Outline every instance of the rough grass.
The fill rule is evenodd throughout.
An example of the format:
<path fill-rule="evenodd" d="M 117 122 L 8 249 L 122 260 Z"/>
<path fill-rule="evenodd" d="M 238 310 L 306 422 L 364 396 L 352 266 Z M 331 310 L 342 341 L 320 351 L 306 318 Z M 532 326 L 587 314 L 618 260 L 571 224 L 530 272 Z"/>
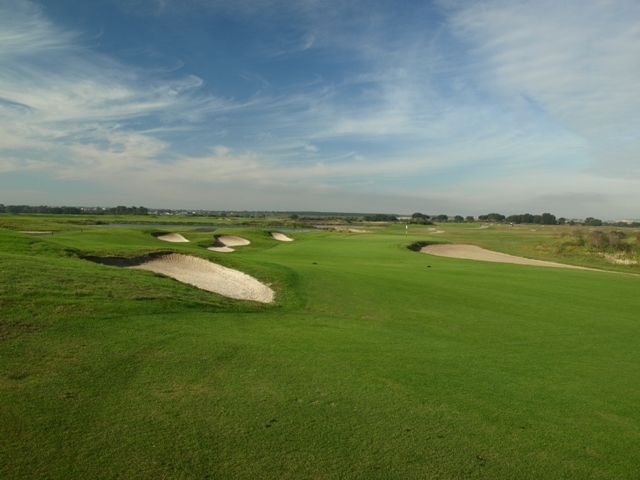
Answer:
<path fill-rule="evenodd" d="M 253 242 L 231 254 L 212 254 L 197 245 L 203 238 L 183 232 L 193 243 L 156 247 L 157 241 L 143 228 L 101 234 L 84 232 L 34 238 L 0 229 L 0 477 L 14 478 L 635 478 L 638 470 L 640 378 L 638 277 L 602 273 L 488 263 L 432 257 L 405 248 L 419 241 L 457 241 L 517 254 L 556 237 L 524 232 L 444 228 L 448 233 L 428 238 L 428 231 L 405 235 L 397 226 L 376 234 L 297 233 L 295 242 L 283 244 L 248 230 L 239 234 Z M 105 267 L 82 260 L 84 255 L 137 255 L 158 248 L 203 255 L 276 283 L 281 300 L 275 307 L 225 299 L 150 273 Z"/>

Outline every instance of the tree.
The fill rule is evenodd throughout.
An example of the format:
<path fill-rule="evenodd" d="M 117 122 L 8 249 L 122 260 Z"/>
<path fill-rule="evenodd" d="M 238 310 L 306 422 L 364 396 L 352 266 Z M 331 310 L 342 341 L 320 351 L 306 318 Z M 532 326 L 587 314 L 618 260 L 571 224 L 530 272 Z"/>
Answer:
<path fill-rule="evenodd" d="M 296 214 L 292 214 L 291 216 L 290 214 L 290 219 L 295 220 L 299 218 L 300 217 Z"/>
<path fill-rule="evenodd" d="M 417 212 L 412 215 L 410 222 L 411 224 L 430 225 L 433 223 L 429 220 L 429 215 L 425 215 L 421 213 Z"/>
<path fill-rule="evenodd" d="M 476 219 L 472 216 L 467 216 L 466 218 L 465 216 L 465 221 L 471 223 L 473 223 L 475 220 Z"/>
<path fill-rule="evenodd" d="M 444 214 L 441 214 L 436 217 L 436 219 L 437 221 L 442 222 L 447 222 L 449 217 L 448 216 Z"/>
<path fill-rule="evenodd" d="M 394 215 L 378 214 L 374 214 L 372 215 L 366 215 L 363 217 L 364 221 L 375 222 L 381 222 L 379 221 L 386 222 L 397 222 L 398 220 L 396 216 Z"/>
<path fill-rule="evenodd" d="M 557 221 L 558 225 L 565 225 L 566 223 L 566 218 L 562 217 L 559 217 Z"/>
<path fill-rule="evenodd" d="M 587 217 L 584 222 L 584 226 L 602 226 L 602 221 L 599 219 L 598 219 L 591 217 Z"/>
<path fill-rule="evenodd" d="M 554 225 L 557 223 L 556 218 L 555 216 L 549 213 L 543 213 L 541 217 L 541 224 L 548 225 Z"/>
<path fill-rule="evenodd" d="M 505 216 L 498 213 L 491 213 L 487 215 L 487 219 L 490 221 L 495 222 L 501 222 L 505 220 Z"/>
<path fill-rule="evenodd" d="M 456 215 L 454 218 L 454 220 L 456 223 L 460 223 L 464 222 L 464 218 L 460 215 Z"/>

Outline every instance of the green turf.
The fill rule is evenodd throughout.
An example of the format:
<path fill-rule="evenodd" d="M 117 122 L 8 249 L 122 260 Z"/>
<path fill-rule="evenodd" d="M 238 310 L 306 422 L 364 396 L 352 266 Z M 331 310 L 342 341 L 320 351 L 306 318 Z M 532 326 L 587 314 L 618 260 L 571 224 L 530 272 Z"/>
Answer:
<path fill-rule="evenodd" d="M 535 247 L 555 241 L 556 230 L 533 232 L 524 229 L 449 227 L 443 235 L 433 235 L 424 227 L 412 228 L 408 236 L 399 225 L 370 235 L 323 232 L 293 233 L 296 242 L 281 244 L 259 230 L 229 230 L 207 233 L 181 231 L 191 244 L 166 244 L 151 236 L 157 229 L 98 229 L 36 238 L 0 229 L 0 478 L 566 478 L 638 478 L 640 440 L 640 326 L 638 322 L 640 276 L 487 263 L 426 256 L 405 248 L 416 240 L 472 243 L 506 252 L 548 258 L 549 251 Z M 278 301 L 272 306 L 226 299 L 149 272 L 108 267 L 82 260 L 83 256 L 134 256 L 167 250 L 196 255 L 245 271 L 274 286 Z M 228 255 L 202 249 L 219 233 L 241 235 L 253 242 Z"/>

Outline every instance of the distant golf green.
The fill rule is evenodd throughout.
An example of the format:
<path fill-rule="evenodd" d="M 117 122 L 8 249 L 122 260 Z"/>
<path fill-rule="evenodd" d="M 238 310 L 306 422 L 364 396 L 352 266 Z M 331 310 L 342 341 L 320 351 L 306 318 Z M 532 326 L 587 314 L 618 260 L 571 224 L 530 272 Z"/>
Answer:
<path fill-rule="evenodd" d="M 559 228 L 441 226 L 443 235 L 423 227 L 398 225 L 363 233 L 287 232 L 294 242 L 279 242 L 262 230 L 241 228 L 206 233 L 186 229 L 90 227 L 44 237 L 18 233 L 16 221 L 0 233 L 0 478 L 33 478 L 390 479 L 521 478 L 636 479 L 640 470 L 640 275 L 503 264 L 429 256 L 406 248 L 416 242 L 469 243 L 505 253 L 636 274 L 637 266 L 607 265 L 602 257 L 557 257 L 550 246 L 559 240 Z M 151 272 L 106 266 L 86 261 L 87 257 L 134 257 L 171 252 L 197 256 L 249 274 L 276 290 L 276 302 L 268 304 L 229 299 Z M 230 253 L 211 252 L 206 248 L 220 232 L 252 241 Z M 190 243 L 161 242 L 152 233 L 179 231 Z"/>

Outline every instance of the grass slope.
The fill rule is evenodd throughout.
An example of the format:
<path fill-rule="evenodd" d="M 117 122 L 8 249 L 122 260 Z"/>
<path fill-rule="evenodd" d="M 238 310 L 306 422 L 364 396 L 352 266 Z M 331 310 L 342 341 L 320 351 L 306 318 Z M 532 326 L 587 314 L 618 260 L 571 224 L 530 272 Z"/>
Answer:
<path fill-rule="evenodd" d="M 296 242 L 281 244 L 254 230 L 231 231 L 253 242 L 231 254 L 215 254 L 202 248 L 213 234 L 184 233 L 192 244 L 162 244 L 143 229 L 118 229 L 34 238 L 0 229 L 0 477 L 14 478 L 634 478 L 640 466 L 635 452 L 640 448 L 640 365 L 638 313 L 640 277 L 447 259 L 411 252 L 404 245 L 431 237 L 425 233 L 405 235 L 393 229 L 374 234 L 295 233 Z M 241 269 L 275 285 L 279 301 L 272 307 L 225 299 L 150 273 L 105 267 L 81 260 L 85 255 L 141 255 L 160 249 L 199 255 Z M 466 230 L 459 234 L 481 244 L 489 231 Z"/>

